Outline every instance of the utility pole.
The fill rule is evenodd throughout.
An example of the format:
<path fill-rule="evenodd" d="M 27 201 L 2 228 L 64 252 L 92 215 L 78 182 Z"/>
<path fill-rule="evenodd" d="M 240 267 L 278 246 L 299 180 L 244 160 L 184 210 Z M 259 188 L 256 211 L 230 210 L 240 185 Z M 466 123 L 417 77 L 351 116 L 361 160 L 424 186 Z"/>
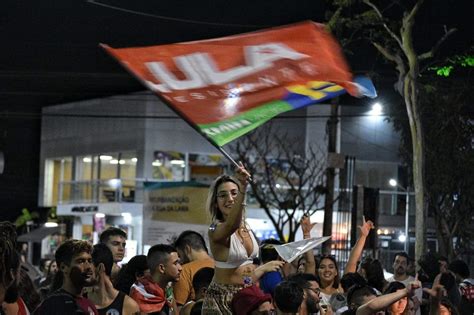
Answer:
<path fill-rule="evenodd" d="M 333 212 L 334 198 L 335 174 L 335 169 L 334 165 L 328 165 L 326 171 L 326 185 L 327 191 L 325 197 L 325 199 L 323 229 L 323 236 L 332 236 L 332 231 Z M 337 129 L 339 121 L 338 112 L 338 97 L 331 100 L 331 114 L 327 124 L 328 142 L 328 156 L 336 152 L 337 136 Z M 322 254 L 331 254 L 331 239 L 323 243 Z"/>

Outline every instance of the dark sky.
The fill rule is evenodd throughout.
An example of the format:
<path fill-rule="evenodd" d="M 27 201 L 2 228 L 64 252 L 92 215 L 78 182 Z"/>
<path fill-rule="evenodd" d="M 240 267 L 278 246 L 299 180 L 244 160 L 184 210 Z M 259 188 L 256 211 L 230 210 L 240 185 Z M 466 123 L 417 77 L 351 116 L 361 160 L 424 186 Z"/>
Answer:
<path fill-rule="evenodd" d="M 203 1 L 113 0 L 98 0 L 103 6 L 90 1 L 68 0 L 6 0 L 0 13 L 0 150 L 6 154 L 6 171 L 0 178 L 0 219 L 15 216 L 6 210 L 19 210 L 22 206 L 35 207 L 37 198 L 39 155 L 39 135 L 40 121 L 37 115 L 42 107 L 68 101 L 141 90 L 141 86 L 111 58 L 98 47 L 98 43 L 106 43 L 114 47 L 142 46 L 216 37 L 246 32 L 266 27 L 282 25 L 309 19 L 319 22 L 323 21 L 325 2 L 321 0 L 281 0 Z M 420 47 L 436 41 L 444 24 L 457 27 L 461 30 L 443 47 L 444 51 L 463 48 L 473 38 L 472 19 L 473 13 L 473 0 L 426 0 L 418 20 L 419 42 Z M 381 64 L 381 58 L 375 58 L 364 48 L 347 59 L 353 68 L 365 70 L 376 60 Z"/>
<path fill-rule="evenodd" d="M 99 94 L 139 89 L 139 85 L 107 55 L 98 47 L 98 43 L 106 43 L 114 47 L 140 46 L 209 38 L 250 31 L 269 26 L 281 25 L 309 19 L 324 21 L 324 0 L 234 1 L 198 1 L 102 0 L 92 1 L 66 0 L 17 1 L 8 0 L 0 17 L 0 33 L 2 45 L 0 52 L 0 97 L 12 105 L 46 105 L 72 99 L 93 97 Z M 438 39 L 442 31 L 442 25 L 457 26 L 460 30 L 443 49 L 451 49 L 464 46 L 468 36 L 473 37 L 471 20 L 461 18 L 465 16 L 474 16 L 472 0 L 427 0 L 418 18 L 417 31 L 421 32 L 420 42 L 429 45 Z M 364 61 L 366 52 L 362 51 L 348 57 L 351 67 L 356 68 Z"/>

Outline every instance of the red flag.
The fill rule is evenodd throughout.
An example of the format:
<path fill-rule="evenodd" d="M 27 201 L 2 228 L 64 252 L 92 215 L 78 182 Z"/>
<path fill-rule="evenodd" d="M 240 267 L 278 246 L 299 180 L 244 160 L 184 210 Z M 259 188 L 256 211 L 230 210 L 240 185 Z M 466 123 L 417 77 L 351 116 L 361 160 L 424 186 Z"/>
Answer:
<path fill-rule="evenodd" d="M 352 95 L 362 94 L 360 85 L 354 83 L 338 44 L 325 29 L 323 25 L 310 22 L 305 22 L 294 25 L 215 39 L 148 47 L 114 49 L 104 45 L 105 49 L 116 58 L 147 87 L 157 94 L 182 117 L 202 133 L 217 146 L 221 146 L 239 137 L 280 113 L 316 103 L 341 94 L 346 90 Z"/>

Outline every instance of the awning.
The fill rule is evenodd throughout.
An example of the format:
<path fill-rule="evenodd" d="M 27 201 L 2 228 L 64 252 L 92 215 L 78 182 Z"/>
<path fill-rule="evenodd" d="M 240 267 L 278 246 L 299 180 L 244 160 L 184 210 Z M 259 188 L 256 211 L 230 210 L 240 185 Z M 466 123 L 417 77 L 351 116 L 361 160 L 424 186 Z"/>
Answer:
<path fill-rule="evenodd" d="M 20 242 L 41 242 L 45 237 L 54 233 L 58 233 L 59 231 L 59 227 L 46 227 L 42 226 L 42 227 L 36 229 L 26 234 L 21 235 L 17 237 L 17 241 Z"/>

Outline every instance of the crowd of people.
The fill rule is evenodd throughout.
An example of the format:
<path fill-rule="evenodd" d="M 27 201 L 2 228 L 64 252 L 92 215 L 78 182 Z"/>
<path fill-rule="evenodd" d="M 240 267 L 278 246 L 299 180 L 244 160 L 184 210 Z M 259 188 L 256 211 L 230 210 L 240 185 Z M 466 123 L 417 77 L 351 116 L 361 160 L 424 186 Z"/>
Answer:
<path fill-rule="evenodd" d="M 217 178 L 211 187 L 206 207 L 213 219 L 208 231 L 209 251 L 203 235 L 191 230 L 182 232 L 172 244 L 157 244 L 151 247 L 146 255 L 138 255 L 121 265 L 125 252 L 127 234 L 119 228 L 110 227 L 100 234 L 99 244 L 93 245 L 89 241 L 70 239 L 61 244 L 55 253 L 54 260 L 42 259 L 40 263 L 41 277 L 31 279 L 16 249 L 16 229 L 11 223 L 0 221 L 0 314 L 12 315 L 99 314 L 107 315 L 134 314 L 238 314 L 319 314 L 323 315 L 342 314 L 415 314 L 419 315 L 474 314 L 474 280 L 470 279 L 469 266 L 462 260 L 448 261 L 429 252 L 419 261 L 417 274 L 410 274 L 410 259 L 404 251 L 396 254 L 393 263 L 393 276 L 385 280 L 383 267 L 379 260 L 369 257 L 362 258 L 366 239 L 373 229 L 373 222 L 364 220 L 359 228 L 360 235 L 343 269 L 332 255 L 314 257 L 312 249 L 291 263 L 284 262 L 274 247 L 282 243 L 274 239 L 258 241 L 245 219 L 245 194 L 250 175 L 241 163 L 234 176 L 223 175 Z M 311 238 L 310 232 L 314 225 L 307 216 L 303 216 L 300 222 L 304 240 Z"/>

